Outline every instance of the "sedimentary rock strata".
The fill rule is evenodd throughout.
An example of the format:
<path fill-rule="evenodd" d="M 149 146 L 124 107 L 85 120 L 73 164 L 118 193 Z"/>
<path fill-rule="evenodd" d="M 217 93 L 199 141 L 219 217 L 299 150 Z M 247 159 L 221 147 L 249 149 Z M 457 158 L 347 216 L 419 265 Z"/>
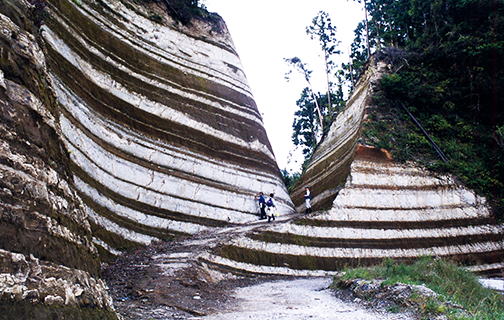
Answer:
<path fill-rule="evenodd" d="M 36 36 L 36 25 L 30 20 L 32 7 L 25 1 L 3 1 L 0 5 L 0 214 L 0 313 L 2 318 L 9 319 L 44 318 L 64 317 L 94 319 L 115 319 L 116 315 L 104 283 L 99 279 L 100 267 L 98 252 L 92 241 L 91 228 L 72 182 L 68 154 L 60 137 L 56 100 L 48 80 L 45 57 Z"/>
<path fill-rule="evenodd" d="M 367 265 L 378 263 L 386 257 L 403 260 L 411 260 L 423 255 L 443 257 L 460 262 L 476 272 L 499 273 L 504 267 L 504 230 L 502 224 L 496 224 L 485 200 L 456 182 L 452 177 L 435 175 L 412 164 L 396 164 L 386 150 L 358 145 L 362 120 L 373 95 L 373 86 L 386 69 L 385 65 L 371 61 L 366 73 L 362 77 L 345 109 L 331 126 L 330 130 L 314 153 L 306 171 L 292 192 L 292 198 L 300 214 L 297 219 L 282 222 L 256 229 L 233 239 L 213 252 L 207 259 L 229 267 L 236 263 L 236 268 L 253 272 L 269 272 L 283 274 L 319 274 L 338 270 L 344 266 Z M 303 196 L 306 184 L 311 188 L 313 207 L 320 211 L 311 215 L 303 215 L 305 210 Z"/>
<path fill-rule="evenodd" d="M 361 125 L 366 107 L 370 104 L 374 85 L 386 68 L 384 63 L 380 62 L 376 63 L 372 62 L 367 67 L 366 71 L 360 78 L 351 96 L 348 100 L 344 109 L 331 125 L 329 130 L 314 152 L 307 168 L 292 190 L 291 197 L 299 212 L 305 211 L 304 198 L 305 186 L 309 186 L 312 196 L 312 210 L 329 209 L 338 192 L 343 186 L 350 171 L 350 166 L 353 160 L 360 136 Z"/>
<path fill-rule="evenodd" d="M 288 274 L 295 271 L 281 271 L 282 269 L 335 271 L 344 266 L 367 265 L 378 263 L 385 257 L 403 260 L 411 260 L 423 255 L 442 257 L 457 261 L 479 272 L 499 272 L 503 267 L 502 259 L 504 251 L 504 226 L 495 223 L 484 199 L 456 183 L 448 176 L 432 176 L 426 171 L 410 166 L 390 163 L 365 161 L 357 159 L 352 164 L 349 180 L 336 198 L 331 209 L 288 222 L 278 223 L 234 239 L 228 243 L 219 252 L 220 257 L 214 258 L 217 263 L 228 265 L 227 259 L 239 261 L 242 268 L 252 271 L 254 265 L 277 266 L 277 272 Z"/>
<path fill-rule="evenodd" d="M 60 318 L 64 317 L 86 319 L 116 319 L 112 301 L 107 292 L 107 286 L 103 280 L 91 276 L 87 272 L 77 269 L 73 269 L 60 265 L 30 257 L 20 254 L 0 250 L 1 271 L 0 276 L 0 308 L 3 319 L 26 319 L 30 318 L 41 319 Z"/>
<path fill-rule="evenodd" d="M 468 264 L 473 270 L 487 272 L 503 269 L 504 238 L 502 226 L 494 224 L 485 201 L 447 176 L 442 178 L 410 165 L 394 164 L 386 152 L 358 145 L 361 123 L 374 86 L 385 66 L 371 62 L 347 104 L 317 148 L 306 171 L 289 199 L 257 108 L 230 36 L 220 18 L 197 18 L 184 26 L 168 16 L 159 2 L 138 6 L 128 0 L 48 0 L 45 9 L 23 0 L 5 0 L 0 5 L 0 257 L 3 262 L 0 272 L 0 305 L 20 313 L 25 306 L 51 316 L 57 308 L 69 317 L 110 318 L 116 317 L 100 277 L 100 262 L 111 259 L 125 250 L 181 235 L 202 234 L 200 252 L 192 252 L 191 259 L 246 272 L 297 275 L 322 275 L 348 265 L 377 263 L 386 257 L 408 260 L 426 254 L 446 257 Z M 256 222 L 258 210 L 254 197 L 258 192 L 275 193 L 280 216 L 274 224 Z M 314 210 L 325 209 L 309 216 L 299 215 L 292 219 L 295 203 L 299 211 L 304 212 L 303 195 L 305 184 L 312 188 Z M 161 269 L 178 257 L 158 258 Z"/>
<path fill-rule="evenodd" d="M 70 153 L 75 182 L 94 230 L 95 242 L 112 253 L 125 248 L 183 234 L 193 234 L 213 227 L 244 223 L 256 219 L 257 207 L 254 197 L 258 191 L 275 192 L 281 212 L 291 212 L 293 207 L 282 181 L 258 111 L 233 44 L 222 21 L 193 20 L 190 26 L 184 26 L 163 15 L 164 23 L 152 22 L 145 8 L 118 1 L 83 1 L 79 4 L 66 0 L 50 0 L 49 14 L 51 18 L 42 28 L 42 34 L 47 46 L 50 74 L 61 108 L 60 124 L 65 143 Z"/>

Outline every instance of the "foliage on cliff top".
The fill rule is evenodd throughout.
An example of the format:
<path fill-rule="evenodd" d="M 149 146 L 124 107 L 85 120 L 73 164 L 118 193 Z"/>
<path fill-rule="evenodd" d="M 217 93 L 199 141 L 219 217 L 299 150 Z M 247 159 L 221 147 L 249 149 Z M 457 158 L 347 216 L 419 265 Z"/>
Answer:
<path fill-rule="evenodd" d="M 374 146 L 389 149 L 397 160 L 403 161 L 410 160 L 419 161 L 434 170 L 453 172 L 468 186 L 489 199 L 501 219 L 504 214 L 504 113 L 502 107 L 504 103 L 504 2 L 489 0 L 427 0 L 421 1 L 399 0 L 366 0 L 366 7 L 371 18 L 368 23 L 371 47 L 378 53 L 377 57 L 388 62 L 390 73 L 381 80 L 378 93 L 375 98 L 377 108 L 365 126 L 364 142 Z M 357 29 L 352 55 L 354 59 L 353 70 L 358 70 L 366 58 L 365 35 L 365 24 L 361 23 Z M 402 104 L 416 118 L 448 158 L 447 164 L 441 161 L 426 137 L 402 109 Z"/>
<path fill-rule="evenodd" d="M 450 319 L 504 319 L 503 296 L 497 292 L 483 287 L 474 274 L 448 261 L 433 258 L 429 256 L 424 256 L 412 264 L 408 265 L 394 261 L 390 259 L 385 259 L 382 264 L 371 268 L 360 268 L 346 270 L 343 276 L 335 279 L 334 287 L 338 288 L 346 280 L 359 278 L 364 279 L 386 279 L 381 285 L 391 285 L 398 283 L 417 285 L 423 284 L 441 296 L 440 298 L 445 301 L 450 301 L 463 307 L 471 316 L 460 314 L 458 308 L 445 308 L 438 301 L 413 295 L 409 298 L 414 305 L 420 305 L 420 312 L 424 318 L 434 318 L 440 314 L 444 314 Z"/>
<path fill-rule="evenodd" d="M 301 167 L 303 173 L 306 169 L 311 156 L 314 151 L 317 144 L 321 139 L 327 133 L 331 123 L 344 104 L 342 79 L 338 72 L 332 73 L 338 67 L 333 58 L 341 53 L 337 48 L 340 42 L 336 37 L 337 27 L 332 25 L 331 17 L 325 12 L 321 10 L 312 20 L 310 25 L 306 26 L 306 32 L 312 40 L 318 40 L 319 45 L 324 57 L 327 91 L 324 93 L 314 91 L 311 85 L 311 78 L 312 70 L 297 57 L 284 59 L 292 69 L 285 74 L 288 81 L 293 70 L 297 71 L 303 75 L 309 87 L 307 87 L 302 90 L 300 98 L 296 102 L 298 108 L 294 115 L 292 141 L 296 148 L 301 148 L 304 156 L 305 160 Z"/>
<path fill-rule="evenodd" d="M 219 20 L 218 15 L 208 12 L 205 5 L 199 0 L 131 0 L 137 4 L 146 4 L 155 3 L 160 4 L 166 7 L 167 13 L 176 21 L 186 26 L 191 24 L 191 20 L 196 19 L 202 19 L 206 21 L 215 23 Z M 163 18 L 156 14 L 153 14 L 151 18 L 156 21 L 161 22 Z"/>

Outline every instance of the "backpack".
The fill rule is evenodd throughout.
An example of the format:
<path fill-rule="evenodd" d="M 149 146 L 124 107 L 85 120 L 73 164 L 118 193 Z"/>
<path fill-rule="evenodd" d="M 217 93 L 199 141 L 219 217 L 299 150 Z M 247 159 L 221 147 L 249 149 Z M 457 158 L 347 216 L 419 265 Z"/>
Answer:
<path fill-rule="evenodd" d="M 270 197 L 266 203 L 268 207 L 272 207 L 274 204 L 273 205 L 273 201 Z"/>

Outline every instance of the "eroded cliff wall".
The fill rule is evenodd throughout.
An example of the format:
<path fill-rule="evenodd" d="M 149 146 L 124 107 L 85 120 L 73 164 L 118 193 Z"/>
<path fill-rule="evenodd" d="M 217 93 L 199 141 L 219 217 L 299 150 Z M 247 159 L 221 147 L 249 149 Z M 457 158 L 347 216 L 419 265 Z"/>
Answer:
<path fill-rule="evenodd" d="M 0 3 L 0 290 L 0 314 L 8 318 L 61 318 L 104 319 L 116 317 L 105 283 L 100 278 L 100 263 L 126 249 L 179 235 L 193 234 L 219 226 L 242 224 L 257 219 L 257 203 L 254 197 L 258 192 L 275 193 L 280 213 L 290 213 L 295 209 L 288 195 L 239 59 L 224 23 L 218 16 L 191 20 L 191 24 L 183 25 L 169 18 L 162 3 L 145 1 L 141 7 L 133 1 L 106 0 L 53 0 L 43 1 L 5 0 Z"/>
<path fill-rule="evenodd" d="M 340 189 L 343 187 L 350 172 L 350 168 L 360 136 L 361 125 L 365 110 L 371 101 L 374 86 L 386 67 L 384 63 L 371 62 L 364 68 L 365 72 L 360 77 L 351 96 L 348 100 L 345 107 L 331 125 L 329 130 L 314 152 L 307 168 L 292 190 L 291 197 L 299 212 L 304 212 L 305 208 L 304 200 L 305 186 L 309 187 L 313 198 L 311 202 L 313 210 L 327 209 L 331 207 L 332 203 Z"/>
<path fill-rule="evenodd" d="M 282 181 L 273 153 L 239 59 L 224 23 L 218 18 L 209 21 L 195 19 L 186 27 L 164 15 L 161 23 L 148 19 L 153 10 L 163 15 L 162 8 L 139 6 L 125 0 L 93 1 L 49 0 L 49 18 L 41 31 L 47 45 L 49 76 L 54 85 L 60 108 L 60 121 L 64 142 L 69 151 L 74 180 L 91 222 L 96 244 L 112 253 L 136 245 L 183 234 L 193 234 L 215 226 L 244 223 L 256 219 L 257 207 L 254 196 L 259 191 L 276 193 L 281 212 L 290 212 L 293 207 Z"/>
<path fill-rule="evenodd" d="M 485 199 L 461 185 L 452 176 L 435 174 L 412 163 L 395 163 L 387 151 L 359 144 L 363 121 L 371 108 L 374 89 L 381 75 L 388 71 L 385 64 L 371 60 L 365 72 L 359 81 L 345 109 L 331 126 L 330 131 L 314 153 L 306 170 L 292 194 L 293 200 L 300 214 L 297 218 L 243 233 L 227 241 L 206 259 L 216 263 L 250 272 L 307 275 L 323 275 L 326 271 L 338 271 L 344 266 L 370 265 L 379 263 L 385 258 L 404 260 L 413 260 L 422 255 L 430 255 L 454 260 L 477 272 L 501 274 L 504 267 L 504 226 L 495 222 Z M 306 215 L 303 198 L 305 185 L 311 188 L 313 206 L 318 212 Z"/>
<path fill-rule="evenodd" d="M 104 283 L 100 278 L 100 263 L 97 250 L 93 244 L 91 229 L 79 197 L 73 188 L 68 155 L 60 136 L 60 129 L 58 124 L 56 98 L 50 88 L 45 57 L 36 37 L 37 27 L 32 20 L 32 7 L 27 1 L 3 1 L 0 5 L 0 319 L 35 319 L 62 318 L 115 319 L 116 315 Z"/>

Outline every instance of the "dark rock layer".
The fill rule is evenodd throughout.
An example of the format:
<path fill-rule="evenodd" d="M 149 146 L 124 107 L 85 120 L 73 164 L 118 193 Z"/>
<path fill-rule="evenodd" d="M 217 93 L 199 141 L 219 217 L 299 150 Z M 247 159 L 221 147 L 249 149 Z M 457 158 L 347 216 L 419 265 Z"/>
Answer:
<path fill-rule="evenodd" d="M 275 193 L 281 212 L 293 211 L 292 204 L 284 186 L 259 113 L 226 27 L 221 20 L 193 19 L 188 27 L 178 24 L 163 13 L 162 8 L 154 4 L 148 8 L 121 1 L 87 1 L 49 0 L 49 17 L 41 30 L 47 46 L 49 71 L 61 109 L 60 120 L 64 142 L 69 151 L 76 185 L 90 219 L 96 245 L 113 254 L 134 246 L 185 234 L 193 234 L 213 227 L 244 223 L 256 219 L 257 208 L 254 196 L 260 191 Z M 163 19 L 148 19 L 155 11 Z"/>
<path fill-rule="evenodd" d="M 68 153 L 61 138 L 58 120 L 58 105 L 48 77 L 45 57 L 37 39 L 37 26 L 32 21 L 34 7 L 23 1 L 3 1 L 0 5 L 0 314 L 2 319 L 42 319 L 65 316 L 75 318 L 98 319 L 115 319 L 116 315 L 104 283 L 100 278 L 100 263 L 97 250 L 93 244 L 91 229 L 79 197 L 74 189 Z"/>

